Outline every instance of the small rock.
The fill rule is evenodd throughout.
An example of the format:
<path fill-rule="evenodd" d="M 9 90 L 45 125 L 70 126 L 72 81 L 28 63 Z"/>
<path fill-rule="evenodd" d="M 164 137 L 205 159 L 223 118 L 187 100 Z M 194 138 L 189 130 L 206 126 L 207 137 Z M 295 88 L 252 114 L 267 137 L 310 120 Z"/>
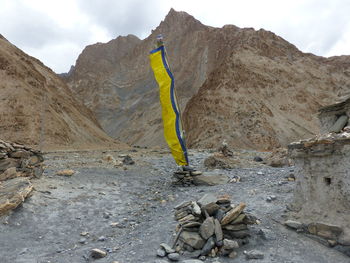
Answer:
<path fill-rule="evenodd" d="M 268 202 L 270 202 L 276 200 L 276 196 L 275 195 L 271 195 L 267 197 L 266 200 Z"/>
<path fill-rule="evenodd" d="M 303 228 L 303 224 L 297 221 L 291 220 L 286 220 L 284 224 L 289 227 L 296 230 L 298 229 L 302 229 Z"/>
<path fill-rule="evenodd" d="M 165 243 L 161 243 L 160 246 L 160 247 L 164 249 L 166 253 L 170 254 L 171 253 L 175 253 L 175 250 L 169 246 L 169 245 Z"/>
<path fill-rule="evenodd" d="M 86 244 L 87 243 L 87 239 L 83 238 L 79 240 L 79 243 L 82 244 Z"/>
<path fill-rule="evenodd" d="M 223 248 L 226 250 L 230 250 L 234 249 L 239 248 L 239 246 L 238 242 L 234 240 L 224 239 L 223 242 Z"/>
<path fill-rule="evenodd" d="M 224 217 L 221 221 L 221 225 L 225 225 L 229 223 L 235 219 L 236 219 L 246 206 L 246 204 L 244 203 L 240 203 L 238 206 L 233 209 L 230 210 Z"/>
<path fill-rule="evenodd" d="M 207 194 L 206 194 L 200 198 L 197 202 L 201 207 L 205 206 L 211 203 L 216 203 L 217 199 L 214 194 L 210 193 L 209 193 Z"/>
<path fill-rule="evenodd" d="M 124 163 L 122 164 L 131 165 L 135 164 L 135 163 L 129 155 L 128 155 L 126 156 L 125 156 L 122 162 Z"/>
<path fill-rule="evenodd" d="M 103 258 L 107 256 L 107 252 L 104 251 L 96 248 L 94 250 L 93 248 L 90 252 L 91 257 L 95 259 Z"/>
<path fill-rule="evenodd" d="M 236 251 L 233 251 L 227 256 L 231 259 L 238 257 L 236 256 L 238 255 Z"/>
<path fill-rule="evenodd" d="M 253 160 L 256 162 L 262 162 L 263 160 L 261 157 L 257 156 L 255 156 Z"/>
<path fill-rule="evenodd" d="M 85 232 L 81 232 L 80 234 L 81 236 L 85 236 L 89 235 L 89 232 L 83 231 Z"/>
<path fill-rule="evenodd" d="M 253 250 L 249 251 L 244 251 L 244 253 L 246 257 L 246 259 L 262 259 L 264 258 L 264 254 L 261 252 L 257 250 Z"/>
<path fill-rule="evenodd" d="M 191 205 L 193 213 L 196 215 L 201 215 L 201 210 L 198 204 L 196 203 L 198 202 L 192 202 L 192 205 Z"/>
<path fill-rule="evenodd" d="M 179 261 L 180 259 L 180 255 L 177 253 L 169 253 L 167 257 L 172 261 Z"/>
<path fill-rule="evenodd" d="M 167 255 L 166 251 L 162 248 L 158 248 L 160 249 L 157 249 L 157 256 L 161 257 L 165 257 Z"/>
<path fill-rule="evenodd" d="M 102 242 L 106 240 L 106 237 L 104 236 L 102 236 L 98 238 L 98 241 Z"/>
<path fill-rule="evenodd" d="M 63 170 L 57 171 L 56 175 L 63 176 L 71 176 L 76 172 L 73 170 L 69 169 L 65 169 Z"/>
<path fill-rule="evenodd" d="M 215 244 L 214 237 L 210 237 L 207 241 L 203 247 L 201 251 L 201 256 L 205 256 L 208 255 L 215 246 Z"/>
<path fill-rule="evenodd" d="M 263 228 L 258 231 L 258 234 L 262 239 L 267 240 L 275 240 L 276 238 L 276 237 L 273 231 L 272 231 L 268 229 Z"/>

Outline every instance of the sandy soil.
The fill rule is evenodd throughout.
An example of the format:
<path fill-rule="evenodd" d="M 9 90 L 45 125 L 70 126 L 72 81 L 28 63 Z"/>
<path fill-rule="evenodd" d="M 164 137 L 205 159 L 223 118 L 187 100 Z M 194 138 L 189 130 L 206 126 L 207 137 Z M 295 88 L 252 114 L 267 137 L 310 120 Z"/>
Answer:
<path fill-rule="evenodd" d="M 267 236 L 267 240 L 258 237 L 252 238 L 250 243 L 238 249 L 238 257 L 234 259 L 222 258 L 209 258 L 204 262 L 246 262 L 243 250 L 258 249 L 264 253 L 264 259 L 252 261 L 257 262 L 279 262 L 291 263 L 308 262 L 313 263 L 350 262 L 350 258 L 333 249 L 328 248 L 305 236 L 289 230 L 279 223 L 284 220 L 286 204 L 291 201 L 294 182 L 287 182 L 286 177 L 293 172 L 293 167 L 283 168 L 272 168 L 263 165 L 251 168 L 238 168 L 230 170 L 215 170 L 210 172 L 232 176 L 239 175 L 242 182 L 209 187 L 184 187 L 174 186 L 172 174 L 176 167 L 169 153 L 159 150 L 139 150 L 126 152 L 101 151 L 79 152 L 58 152 L 45 155 L 46 170 L 42 179 L 33 180 L 36 191 L 24 204 L 11 214 L 0 218 L 0 251 L 2 263 L 41 262 L 61 263 L 70 262 L 85 262 L 96 261 L 88 257 L 92 247 L 108 251 L 108 256 L 95 262 L 108 263 L 115 261 L 122 263 L 144 262 L 149 263 L 157 262 L 156 251 L 161 242 L 173 243 L 176 222 L 173 217 L 173 207 L 184 201 L 198 199 L 206 193 L 230 194 L 234 203 L 239 202 L 247 202 L 247 210 L 260 218 L 261 224 L 253 227 L 252 232 L 257 233 L 259 229 L 263 229 Z M 116 158 L 124 153 L 130 154 L 137 164 L 117 169 L 104 160 L 108 153 Z M 210 153 L 203 151 L 191 152 L 192 163 L 204 171 L 203 161 Z M 77 172 L 71 177 L 56 176 L 56 172 L 62 169 L 72 169 Z M 246 152 L 241 155 L 249 159 L 257 153 Z M 266 198 L 270 195 L 276 195 L 276 200 L 267 203 Z"/>

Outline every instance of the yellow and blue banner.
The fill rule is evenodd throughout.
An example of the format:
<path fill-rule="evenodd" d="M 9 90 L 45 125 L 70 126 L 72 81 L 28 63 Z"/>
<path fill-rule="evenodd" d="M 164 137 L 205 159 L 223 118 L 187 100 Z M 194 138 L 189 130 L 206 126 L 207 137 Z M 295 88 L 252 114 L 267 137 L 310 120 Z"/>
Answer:
<path fill-rule="evenodd" d="M 164 45 L 163 45 L 150 52 L 150 58 L 151 66 L 153 70 L 155 78 L 159 86 L 160 94 L 160 101 L 162 109 L 162 115 L 164 130 L 164 136 L 167 143 L 177 164 L 182 166 L 186 166 L 189 164 L 188 160 L 187 151 L 183 134 L 180 112 L 174 88 L 174 78 L 167 61 Z"/>

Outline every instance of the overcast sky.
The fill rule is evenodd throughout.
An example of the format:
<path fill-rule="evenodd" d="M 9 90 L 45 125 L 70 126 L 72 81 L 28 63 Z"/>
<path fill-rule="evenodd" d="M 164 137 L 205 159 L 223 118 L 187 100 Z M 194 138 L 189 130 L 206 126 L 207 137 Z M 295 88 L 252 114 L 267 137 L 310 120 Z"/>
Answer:
<path fill-rule="evenodd" d="M 204 24 L 217 27 L 221 27 L 226 24 L 233 24 L 239 27 L 252 27 L 257 30 L 261 28 L 271 31 L 281 36 L 305 52 L 310 52 L 320 56 L 350 55 L 350 0 L 295 0 L 291 1 L 275 0 L 134 0 L 0 0 L 0 34 L 4 35 L 7 39 L 30 55 L 39 59 L 58 73 L 67 72 L 85 46 L 98 42 L 106 42 L 120 35 L 134 34 L 142 39 L 148 36 L 152 29 L 156 28 L 172 7 L 178 11 L 186 11 Z"/>

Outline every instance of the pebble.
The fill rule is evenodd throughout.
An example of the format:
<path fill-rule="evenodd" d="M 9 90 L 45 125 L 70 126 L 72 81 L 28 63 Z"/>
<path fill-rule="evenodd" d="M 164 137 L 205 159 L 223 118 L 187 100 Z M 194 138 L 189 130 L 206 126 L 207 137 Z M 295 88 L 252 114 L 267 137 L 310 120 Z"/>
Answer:
<path fill-rule="evenodd" d="M 271 195 L 267 197 L 266 200 L 268 202 L 270 202 L 276 200 L 277 197 L 275 195 Z"/>
<path fill-rule="evenodd" d="M 167 257 L 172 261 L 179 261 L 180 257 L 181 256 L 177 253 L 169 253 Z"/>
<path fill-rule="evenodd" d="M 160 247 L 157 251 L 157 256 L 161 257 L 165 257 L 167 254 L 165 250 L 161 248 Z"/>
<path fill-rule="evenodd" d="M 291 220 L 286 220 L 284 224 L 289 227 L 293 229 L 301 229 L 303 226 L 303 224 L 297 221 Z"/>
<path fill-rule="evenodd" d="M 90 251 L 91 255 L 91 257 L 96 259 L 106 257 L 107 255 L 108 254 L 104 251 L 96 248 L 94 249 L 93 249 Z"/>
<path fill-rule="evenodd" d="M 84 239 L 80 239 L 79 242 L 81 244 L 86 244 L 87 243 L 87 239 L 83 238 Z"/>
<path fill-rule="evenodd" d="M 106 240 L 106 237 L 104 236 L 102 236 L 98 238 L 99 239 L 97 240 L 102 242 Z"/>
<path fill-rule="evenodd" d="M 260 251 L 256 250 L 253 250 L 249 251 L 244 251 L 244 253 L 246 257 L 246 259 L 262 259 L 264 258 L 264 254 Z"/>

